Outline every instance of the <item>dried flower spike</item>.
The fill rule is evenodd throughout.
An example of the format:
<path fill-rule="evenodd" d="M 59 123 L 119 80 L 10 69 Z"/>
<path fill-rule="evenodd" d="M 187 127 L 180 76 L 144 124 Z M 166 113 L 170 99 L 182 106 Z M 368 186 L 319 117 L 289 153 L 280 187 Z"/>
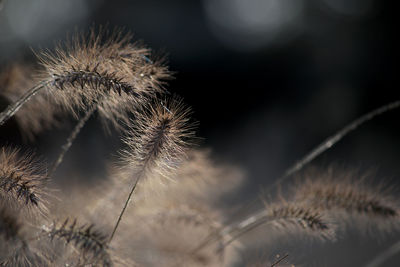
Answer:
<path fill-rule="evenodd" d="M 231 239 L 224 244 L 227 245 L 237 238 L 259 226 L 268 224 L 276 229 L 283 229 L 287 232 L 301 233 L 303 231 L 323 239 L 334 239 L 334 227 L 324 213 L 317 209 L 300 203 L 294 203 L 285 202 L 277 204 L 269 205 L 262 211 L 255 213 L 243 220 L 233 226 L 226 227 L 222 232 L 222 236 L 232 235 Z"/>
<path fill-rule="evenodd" d="M 110 240 L 111 241 L 126 209 L 129 202 L 139 180 L 145 178 L 150 173 L 155 172 L 167 176 L 176 168 L 185 156 L 186 150 L 190 144 L 190 140 L 194 137 L 194 131 L 188 119 L 189 110 L 185 108 L 181 100 L 174 99 L 166 103 L 157 103 L 153 106 L 149 106 L 141 111 L 136 113 L 136 119 L 130 127 L 129 135 L 124 141 L 128 145 L 129 149 L 124 152 L 124 157 L 128 167 L 132 170 L 130 175 L 135 181 L 133 185 L 119 217 L 111 235 Z"/>
<path fill-rule="evenodd" d="M 194 127 L 189 118 L 190 110 L 186 108 L 180 99 L 175 99 L 165 103 L 159 102 L 154 105 L 149 105 L 135 113 L 135 119 L 129 126 L 128 135 L 124 140 L 129 148 L 122 153 L 127 166 L 133 169 L 133 173 L 138 176 L 148 171 L 157 173 L 166 176 L 178 166 L 186 156 L 186 152 L 194 138 Z"/>
<path fill-rule="evenodd" d="M 126 113 L 132 110 L 133 103 L 141 102 L 147 96 L 163 91 L 162 85 L 164 80 L 170 77 L 169 72 L 162 62 L 149 60 L 150 54 L 149 50 L 136 44 L 131 44 L 131 34 L 124 35 L 119 31 L 115 31 L 111 34 L 101 29 L 97 32 L 92 29 L 88 35 L 76 34 L 67 45 L 59 45 L 54 53 L 50 52 L 43 52 L 37 54 L 43 70 L 38 76 L 39 83 L 30 89 L 16 101 L 0 114 L 0 126 L 12 116 L 27 102 L 44 88 L 49 88 L 50 94 L 56 103 L 73 112 L 80 108 L 85 109 L 95 104 L 99 106 L 99 113 L 116 125 L 119 119 L 127 120 Z"/>
<path fill-rule="evenodd" d="M 372 188 L 365 183 L 365 177 L 360 176 L 354 172 L 350 171 L 334 171 L 330 168 L 327 172 L 322 172 L 315 169 L 310 169 L 306 175 L 307 178 L 294 187 L 294 199 L 302 201 L 307 201 L 312 206 L 327 210 L 343 211 L 352 214 L 366 215 L 370 217 L 379 218 L 387 218 L 385 219 L 396 218 L 399 216 L 398 204 L 388 192 L 384 192 L 380 186 Z M 356 181 L 355 177 L 359 177 Z"/>
<path fill-rule="evenodd" d="M 45 187 L 48 181 L 47 176 L 44 175 L 38 164 L 34 160 L 32 156 L 27 155 L 20 157 L 18 154 L 18 150 L 4 147 L 0 149 L 0 200 L 14 207 L 26 207 L 31 210 L 39 211 L 39 213 L 47 213 L 46 200 L 47 191 L 45 191 Z"/>
<path fill-rule="evenodd" d="M 162 80 L 170 77 L 167 69 L 158 62 L 149 61 L 150 51 L 136 44 L 131 44 L 131 34 L 124 35 L 119 31 L 115 31 L 107 38 L 107 32 L 100 30 L 98 34 L 93 30 L 87 35 L 77 35 L 65 46 L 59 45 L 54 53 L 40 53 L 39 59 L 44 68 L 41 80 L 46 81 L 46 86 L 60 89 L 55 96 L 59 102 L 72 109 L 76 106 L 85 107 L 97 102 L 102 105 L 100 110 L 107 112 L 102 115 L 109 116 L 119 110 L 113 108 L 128 100 L 135 102 L 146 96 L 162 91 Z"/>

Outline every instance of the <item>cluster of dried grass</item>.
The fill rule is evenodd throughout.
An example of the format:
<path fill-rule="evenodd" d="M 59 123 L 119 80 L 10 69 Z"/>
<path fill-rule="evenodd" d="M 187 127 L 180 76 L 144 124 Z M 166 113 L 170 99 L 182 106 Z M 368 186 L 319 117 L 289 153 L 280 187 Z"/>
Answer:
<path fill-rule="evenodd" d="M 382 231 L 392 231 L 399 228 L 399 203 L 390 193 L 368 185 L 357 173 L 311 170 L 293 186 L 288 195 L 279 195 L 275 201 L 265 201 L 265 207 L 241 220 L 232 222 L 216 204 L 223 195 L 234 190 L 240 184 L 243 175 L 233 167 L 215 165 L 208 151 L 192 147 L 195 140 L 194 125 L 190 118 L 190 111 L 178 97 L 167 97 L 163 84 L 170 74 L 162 61 L 152 58 L 150 50 L 138 44 L 132 44 L 130 35 L 92 30 L 88 35 L 78 34 L 67 45 L 59 45 L 54 52 L 38 53 L 40 69 L 15 64 L 4 71 L 0 78 L 0 94 L 13 103 L 0 114 L 0 125 L 14 115 L 23 133 L 30 137 L 49 127 L 60 125 L 65 114 L 74 114 L 79 120 L 49 172 L 33 155 L 26 155 L 11 147 L 2 147 L 0 153 L 0 266 L 231 266 L 240 261 L 241 239 L 245 234 L 262 225 L 266 234 L 261 237 L 273 240 L 277 236 L 299 234 L 320 240 L 334 241 L 337 237 L 336 233 L 351 223 L 364 224 Z M 120 130 L 126 147 L 120 154 L 120 164 L 111 170 L 107 180 L 88 190 L 65 194 L 54 188 L 52 176 L 84 124 L 96 111 L 107 124 Z M 287 172 L 284 179 L 296 172 L 358 125 L 382 113 L 399 106 L 397 102 L 366 115 L 325 142 Z M 271 262 L 262 259 L 248 260 L 248 266 L 285 266 L 286 256 Z"/>

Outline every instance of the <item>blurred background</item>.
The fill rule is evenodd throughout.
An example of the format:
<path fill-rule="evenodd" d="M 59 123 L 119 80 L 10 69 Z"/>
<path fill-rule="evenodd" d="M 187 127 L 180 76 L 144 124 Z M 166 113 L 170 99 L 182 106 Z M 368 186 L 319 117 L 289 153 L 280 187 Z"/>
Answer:
<path fill-rule="evenodd" d="M 76 29 L 87 29 L 92 25 L 121 26 L 135 34 L 135 39 L 141 40 L 154 50 L 168 55 L 170 69 L 175 72 L 175 79 L 169 83 L 168 90 L 184 97 L 187 104 L 193 107 L 195 119 L 200 120 L 199 135 L 202 139 L 202 146 L 211 147 L 216 158 L 242 168 L 248 177 L 242 191 L 229 201 L 254 200 L 264 188 L 282 174 L 284 170 L 326 138 L 356 118 L 375 108 L 398 99 L 398 28 L 394 25 L 399 13 L 391 1 L 363 0 L 198 0 L 139 1 L 50 0 L 1 0 L 0 5 L 0 67 L 16 61 L 33 61 L 32 49 L 53 48 L 55 43 Z M 373 170 L 377 179 L 395 186 L 399 184 L 400 168 L 399 111 L 392 111 L 361 127 L 315 161 L 314 165 L 327 166 L 332 163 L 362 170 Z M 104 134 L 97 120 L 92 119 L 82 132 L 59 171 L 74 177 L 76 170 L 88 176 L 102 169 L 102 161 L 109 159 L 119 145 L 118 139 Z M 325 252 L 318 250 L 318 255 L 312 255 L 318 266 L 360 266 L 368 260 L 367 255 L 374 255 L 398 239 L 398 235 L 380 242 L 371 241 L 368 245 L 354 238 L 325 247 Z M 24 142 L 15 123 L 11 121 L 1 129 L 1 143 L 16 144 L 37 151 L 50 161 L 57 153 L 73 124 L 73 120 L 65 129 L 49 131 L 38 136 L 35 143 Z M 395 259 L 384 266 L 397 266 Z M 95 151 L 89 157 L 84 151 Z M 353 250 L 356 245 L 362 249 Z"/>

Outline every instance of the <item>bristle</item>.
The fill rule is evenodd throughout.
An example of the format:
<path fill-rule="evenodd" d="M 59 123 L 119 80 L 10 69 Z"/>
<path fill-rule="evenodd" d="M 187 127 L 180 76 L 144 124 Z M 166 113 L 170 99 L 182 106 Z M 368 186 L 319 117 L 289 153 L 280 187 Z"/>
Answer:
<path fill-rule="evenodd" d="M 47 193 L 44 189 L 48 181 L 47 176 L 43 174 L 40 165 L 34 161 L 33 157 L 29 155 L 19 156 L 18 154 L 18 150 L 9 148 L 3 148 L 0 149 L 0 199 L 12 206 L 25 207 L 36 210 L 43 214 L 47 213 L 46 198 Z"/>
<path fill-rule="evenodd" d="M 107 239 L 108 238 L 99 231 L 94 229 L 94 224 L 86 225 L 78 225 L 76 219 L 70 222 L 67 218 L 62 224 L 58 225 L 54 224 L 54 226 L 47 232 L 51 239 L 59 239 L 64 241 L 68 244 L 71 243 L 80 251 L 80 255 L 86 263 L 84 264 L 95 264 L 95 266 L 112 266 L 112 262 L 109 255 L 107 250 L 108 246 L 106 243 Z"/>
<path fill-rule="evenodd" d="M 136 118 L 131 124 L 127 136 L 124 141 L 128 145 L 129 149 L 123 152 L 126 164 L 138 172 L 152 171 L 160 174 L 166 176 L 179 165 L 186 156 L 186 151 L 194 137 L 194 127 L 190 122 L 188 116 L 190 112 L 189 109 L 185 108 L 180 100 L 176 99 L 166 103 L 156 103 L 155 105 L 136 113 Z"/>

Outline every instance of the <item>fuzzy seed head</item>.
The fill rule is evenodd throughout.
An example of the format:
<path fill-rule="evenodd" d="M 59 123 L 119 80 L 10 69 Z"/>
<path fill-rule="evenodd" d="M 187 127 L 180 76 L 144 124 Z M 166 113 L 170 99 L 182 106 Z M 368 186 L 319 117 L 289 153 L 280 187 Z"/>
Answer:
<path fill-rule="evenodd" d="M 340 210 L 354 215 L 358 214 L 378 218 L 397 218 L 399 215 L 398 204 L 388 192 L 384 192 L 381 186 L 368 186 L 365 181 L 365 177 L 354 172 L 342 172 L 336 171 L 335 174 L 332 169 L 325 172 L 319 172 L 316 170 L 310 170 L 306 176 L 309 177 L 295 187 L 295 199 L 300 200 L 304 200 L 308 202 L 312 205 L 327 210 Z M 358 181 L 354 178 L 359 176 Z"/>
<path fill-rule="evenodd" d="M 4 148 L 0 148 L 0 200 L 14 207 L 21 208 L 27 207 L 26 208 L 37 211 L 42 214 L 47 213 L 46 200 L 47 192 L 46 194 L 45 187 L 48 181 L 47 176 L 44 175 L 38 163 L 34 161 L 33 157 L 29 155 L 21 156 L 18 155 L 18 150 L 2 147 Z"/>
<path fill-rule="evenodd" d="M 166 103 L 159 102 L 154 105 L 148 106 L 136 114 L 135 119 L 129 127 L 128 135 L 125 139 L 125 143 L 128 145 L 129 149 L 123 152 L 123 156 L 128 166 L 133 167 L 136 172 L 154 171 L 162 175 L 167 176 L 171 171 L 175 170 L 186 156 L 186 152 L 194 137 L 194 125 L 190 123 L 189 118 L 190 110 L 184 107 L 180 100 L 173 100 Z"/>
<path fill-rule="evenodd" d="M 332 226 L 322 212 L 317 209 L 303 205 L 299 204 L 289 203 L 284 203 L 277 205 L 272 205 L 271 207 L 267 207 L 267 217 L 271 218 L 271 223 L 275 226 L 279 228 L 287 229 L 293 226 L 297 226 L 307 231 L 316 233 L 324 238 L 332 239 L 334 235 Z"/>
<path fill-rule="evenodd" d="M 147 97 L 163 91 L 164 80 L 170 77 L 169 72 L 162 62 L 150 60 L 150 50 L 138 44 L 131 44 L 132 35 L 128 34 L 124 35 L 117 30 L 110 34 L 105 30 L 100 29 L 98 33 L 92 29 L 87 35 L 77 34 L 65 45 L 59 45 L 54 53 L 50 52 L 44 52 L 38 55 L 40 61 L 44 69 L 40 76 L 40 80 L 44 81 L 48 87 L 59 89 L 53 92 L 56 102 L 74 112 L 77 107 L 84 109 L 94 104 L 99 105 L 98 110 L 104 119 L 116 125 L 120 119 L 127 121 L 127 115 L 136 105 Z"/>

